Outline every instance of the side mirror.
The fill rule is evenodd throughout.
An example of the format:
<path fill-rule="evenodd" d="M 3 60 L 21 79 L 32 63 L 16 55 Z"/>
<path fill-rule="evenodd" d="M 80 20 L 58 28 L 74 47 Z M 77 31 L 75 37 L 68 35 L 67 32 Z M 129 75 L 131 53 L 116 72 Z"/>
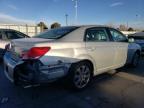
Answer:
<path fill-rule="evenodd" d="M 134 43 L 135 39 L 134 41 L 134 38 L 129 38 L 128 41 L 130 43 Z"/>

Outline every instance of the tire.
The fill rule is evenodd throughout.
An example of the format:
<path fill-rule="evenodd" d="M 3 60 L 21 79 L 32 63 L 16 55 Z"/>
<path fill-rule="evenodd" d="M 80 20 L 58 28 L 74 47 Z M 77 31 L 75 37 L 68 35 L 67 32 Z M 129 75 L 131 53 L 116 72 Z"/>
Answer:
<path fill-rule="evenodd" d="M 68 82 L 68 83 L 70 86 L 71 87 L 76 90 L 81 90 L 85 88 L 90 84 L 93 74 L 93 70 L 91 64 L 88 62 L 81 62 L 73 64 L 72 65 L 67 76 Z"/>
<path fill-rule="evenodd" d="M 133 56 L 131 64 L 132 67 L 137 67 L 139 63 L 140 57 L 140 55 L 137 51 Z"/>

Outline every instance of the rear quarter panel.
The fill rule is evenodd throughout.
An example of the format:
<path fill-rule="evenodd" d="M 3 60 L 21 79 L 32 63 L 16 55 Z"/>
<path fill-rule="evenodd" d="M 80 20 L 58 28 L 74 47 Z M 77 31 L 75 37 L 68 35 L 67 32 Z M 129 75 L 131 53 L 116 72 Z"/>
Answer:
<path fill-rule="evenodd" d="M 42 57 L 40 59 L 44 65 L 53 64 L 57 63 L 59 61 L 66 63 L 74 63 L 82 60 L 87 58 L 87 53 L 85 49 L 85 43 L 83 42 L 57 42 L 53 43 L 45 44 L 37 45 L 40 46 L 50 46 L 51 48 L 52 49 L 48 52 Z"/>

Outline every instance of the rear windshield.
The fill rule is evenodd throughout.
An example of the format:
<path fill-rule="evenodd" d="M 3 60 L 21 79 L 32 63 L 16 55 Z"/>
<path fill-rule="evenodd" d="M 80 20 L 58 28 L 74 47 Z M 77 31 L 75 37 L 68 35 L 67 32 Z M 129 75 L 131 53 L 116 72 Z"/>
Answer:
<path fill-rule="evenodd" d="M 73 31 L 77 29 L 79 27 L 59 27 L 61 28 L 52 29 L 39 34 L 40 35 L 36 35 L 35 38 L 39 38 L 50 39 L 58 39 Z"/>

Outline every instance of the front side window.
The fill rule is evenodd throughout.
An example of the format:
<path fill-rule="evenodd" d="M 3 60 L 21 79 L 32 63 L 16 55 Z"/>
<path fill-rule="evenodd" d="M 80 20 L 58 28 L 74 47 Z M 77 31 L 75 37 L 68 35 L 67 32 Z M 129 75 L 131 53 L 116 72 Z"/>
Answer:
<path fill-rule="evenodd" d="M 16 32 L 14 33 L 18 36 L 16 37 L 23 38 L 28 38 L 28 36 L 22 33 Z"/>
<path fill-rule="evenodd" d="M 49 30 L 40 34 L 36 36 L 35 37 L 35 38 L 39 38 L 50 39 L 58 39 L 71 32 L 77 29 L 79 27 L 61 27 L 59 28 L 54 29 L 50 30 Z"/>
<path fill-rule="evenodd" d="M 86 41 L 93 42 L 93 41 L 98 42 L 104 42 L 109 40 L 106 30 L 102 28 L 95 28 L 87 30 L 86 35 Z"/>
<path fill-rule="evenodd" d="M 126 42 L 127 40 L 126 36 L 125 36 L 121 33 L 118 31 L 114 29 L 110 29 L 110 31 L 113 41 L 118 42 Z"/>

